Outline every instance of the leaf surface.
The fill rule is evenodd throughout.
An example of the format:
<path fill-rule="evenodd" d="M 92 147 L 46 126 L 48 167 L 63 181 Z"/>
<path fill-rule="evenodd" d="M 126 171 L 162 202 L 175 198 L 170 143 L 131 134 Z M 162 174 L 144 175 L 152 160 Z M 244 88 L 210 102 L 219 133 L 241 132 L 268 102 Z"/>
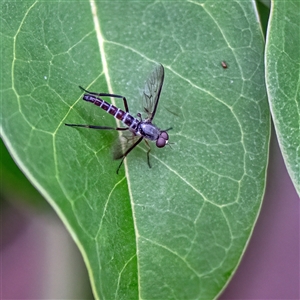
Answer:
<path fill-rule="evenodd" d="M 269 117 L 264 80 L 263 59 L 264 42 L 255 9 L 250 2 L 214 2 L 117 1 L 91 3 L 82 1 L 73 6 L 66 2 L 24 2 L 16 4 L 9 2 L 4 3 L 2 33 L 5 58 L 1 87 L 3 114 L 1 122 L 3 139 L 14 159 L 26 175 L 54 208 L 70 232 L 81 251 L 88 269 L 95 297 L 103 299 L 170 299 L 207 299 L 217 297 L 235 271 L 248 242 L 256 220 L 264 193 L 269 137 Z M 115 173 L 118 163 L 111 160 L 110 148 L 118 133 L 66 127 L 64 123 L 116 126 L 115 119 L 98 108 L 83 101 L 79 85 L 96 92 L 109 92 L 126 96 L 130 110 L 134 116 L 141 110 L 142 90 L 145 81 L 158 62 L 165 66 L 165 79 L 154 123 L 162 129 L 174 127 L 169 133 L 171 146 L 159 149 L 152 146 L 151 157 L 152 169 L 148 168 L 146 157 L 147 148 L 142 144 L 129 155 L 119 175 Z M 116 105 L 122 107 L 122 100 L 113 100 Z M 222 61 L 226 61 L 227 69 L 222 68 Z"/>
<path fill-rule="evenodd" d="M 299 17 L 300 9 L 300 2 L 296 0 L 292 1 L 273 1 L 268 30 L 268 35 L 266 47 L 266 81 L 271 111 L 276 131 L 282 154 L 284 158 L 287 169 L 299 196 L 300 196 L 300 87 L 300 21 Z"/>

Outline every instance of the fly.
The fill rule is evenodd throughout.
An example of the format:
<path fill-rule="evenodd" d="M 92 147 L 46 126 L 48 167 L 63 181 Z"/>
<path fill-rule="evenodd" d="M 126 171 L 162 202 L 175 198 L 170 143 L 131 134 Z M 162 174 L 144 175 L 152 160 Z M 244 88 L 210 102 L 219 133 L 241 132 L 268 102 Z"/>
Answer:
<path fill-rule="evenodd" d="M 148 141 L 154 141 L 159 149 L 168 144 L 169 138 L 167 131 L 171 129 L 162 130 L 160 129 L 152 123 L 154 117 L 156 113 L 164 78 L 164 67 L 160 64 L 155 69 L 146 82 L 143 94 L 143 102 L 144 110 L 147 115 L 146 119 L 142 119 L 142 115 L 138 113 L 136 118 L 132 116 L 129 112 L 127 101 L 125 97 L 120 95 L 104 93 L 96 93 L 88 91 L 79 86 L 85 93 L 82 100 L 93 103 L 101 108 L 122 122 L 127 127 L 113 127 L 93 125 L 69 124 L 64 125 L 75 127 L 80 127 L 104 130 L 115 130 L 123 132 L 113 153 L 113 159 L 122 159 L 117 169 L 117 174 L 126 156 L 143 140 L 144 140 L 148 148 L 147 155 L 147 161 L 150 168 L 151 168 L 149 153 L 151 149 Z M 105 101 L 101 97 L 108 97 L 119 98 L 123 100 L 125 111 Z"/>

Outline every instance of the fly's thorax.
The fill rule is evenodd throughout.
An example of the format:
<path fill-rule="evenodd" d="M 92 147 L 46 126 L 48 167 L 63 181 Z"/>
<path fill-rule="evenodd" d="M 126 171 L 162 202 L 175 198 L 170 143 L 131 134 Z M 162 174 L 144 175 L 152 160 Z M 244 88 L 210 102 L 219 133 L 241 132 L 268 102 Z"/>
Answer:
<path fill-rule="evenodd" d="M 160 134 L 160 129 L 158 128 L 150 122 L 141 122 L 139 125 L 138 132 L 139 130 L 140 135 L 150 140 L 155 141 L 157 140 Z"/>

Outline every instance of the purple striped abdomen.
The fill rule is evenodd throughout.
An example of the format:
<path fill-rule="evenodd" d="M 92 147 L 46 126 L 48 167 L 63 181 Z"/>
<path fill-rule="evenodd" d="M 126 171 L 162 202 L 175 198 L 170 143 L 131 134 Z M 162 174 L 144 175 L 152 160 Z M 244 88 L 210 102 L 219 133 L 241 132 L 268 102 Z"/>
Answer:
<path fill-rule="evenodd" d="M 93 103 L 98 106 L 104 110 L 108 113 L 112 115 L 119 120 L 132 129 L 136 129 L 139 122 L 137 119 L 133 117 L 128 113 L 101 99 L 91 95 L 87 94 L 83 95 L 83 100 Z"/>

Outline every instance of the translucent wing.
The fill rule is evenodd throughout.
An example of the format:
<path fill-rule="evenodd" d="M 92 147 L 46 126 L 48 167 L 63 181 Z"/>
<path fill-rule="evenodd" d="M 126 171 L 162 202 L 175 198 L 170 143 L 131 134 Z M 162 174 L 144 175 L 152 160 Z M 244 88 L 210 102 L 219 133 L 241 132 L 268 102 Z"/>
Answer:
<path fill-rule="evenodd" d="M 125 157 L 142 141 L 143 137 L 135 135 L 135 134 L 128 130 L 126 131 L 122 131 L 122 133 L 118 138 L 116 142 L 113 147 L 113 159 L 117 160 Z"/>
<path fill-rule="evenodd" d="M 162 65 L 160 63 L 155 69 L 146 82 L 143 93 L 143 103 L 144 109 L 148 116 L 148 119 L 151 120 L 154 118 L 156 111 L 161 91 L 164 79 L 164 69 Z"/>

